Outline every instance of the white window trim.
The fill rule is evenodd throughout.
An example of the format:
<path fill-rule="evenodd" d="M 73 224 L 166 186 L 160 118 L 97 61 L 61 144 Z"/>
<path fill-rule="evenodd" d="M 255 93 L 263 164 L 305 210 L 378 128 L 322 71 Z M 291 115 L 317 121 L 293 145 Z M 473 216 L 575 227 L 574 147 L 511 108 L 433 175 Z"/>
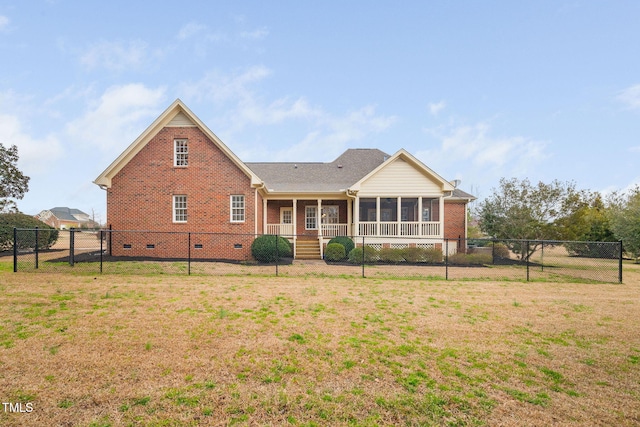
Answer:
<path fill-rule="evenodd" d="M 189 147 L 188 140 L 185 138 L 176 138 L 178 139 L 174 139 L 174 145 L 173 149 L 174 159 L 174 167 L 187 167 L 188 165 L 188 145 Z M 186 149 L 186 152 L 182 153 L 178 153 L 178 144 L 183 142 L 187 145 L 185 145 Z M 187 164 L 178 164 L 178 154 L 185 154 L 186 156 L 185 163 Z"/>
<path fill-rule="evenodd" d="M 308 230 L 317 230 L 318 228 L 317 210 L 317 206 L 306 206 L 305 209 L 305 229 Z M 309 227 L 309 220 L 310 218 L 314 218 L 313 219 L 315 223 L 315 227 Z M 311 216 L 309 213 L 310 210 L 313 210 L 313 215 Z"/>
<path fill-rule="evenodd" d="M 183 195 L 173 195 L 172 200 L 173 200 L 172 207 L 172 218 L 174 223 L 186 223 L 188 218 L 188 207 L 187 196 L 182 194 Z M 185 210 L 184 215 L 187 219 L 181 220 L 177 220 L 177 211 L 176 206 L 177 198 L 179 198 L 180 197 L 184 197 L 184 205 L 185 203 L 184 212 Z"/>
<path fill-rule="evenodd" d="M 246 197 L 243 195 L 231 195 L 230 198 L 230 222 L 235 223 L 244 223 L 246 220 Z M 234 207 L 234 197 L 241 197 L 242 203 L 242 207 Z M 241 210 L 242 212 L 242 218 L 241 220 L 235 219 L 234 218 L 234 210 Z"/>

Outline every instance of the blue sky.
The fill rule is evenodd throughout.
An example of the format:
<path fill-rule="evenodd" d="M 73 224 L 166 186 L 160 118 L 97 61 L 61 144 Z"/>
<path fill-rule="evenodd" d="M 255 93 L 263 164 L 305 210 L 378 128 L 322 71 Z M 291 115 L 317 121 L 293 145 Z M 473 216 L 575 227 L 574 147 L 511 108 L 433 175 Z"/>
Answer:
<path fill-rule="evenodd" d="M 403 147 L 448 180 L 461 179 L 461 189 L 486 198 L 502 177 L 529 178 L 532 182 L 575 181 L 577 188 L 605 192 L 624 189 L 640 182 L 640 1 L 511 1 L 228 1 L 175 2 L 34 0 L 21 2 L 0 0 L 0 143 L 19 146 L 20 168 L 31 177 L 30 190 L 17 206 L 29 215 L 56 206 L 75 207 L 106 220 L 106 194 L 91 182 L 176 98 L 180 98 L 244 161 L 331 161 L 347 148 L 377 147 L 391 154 Z"/>

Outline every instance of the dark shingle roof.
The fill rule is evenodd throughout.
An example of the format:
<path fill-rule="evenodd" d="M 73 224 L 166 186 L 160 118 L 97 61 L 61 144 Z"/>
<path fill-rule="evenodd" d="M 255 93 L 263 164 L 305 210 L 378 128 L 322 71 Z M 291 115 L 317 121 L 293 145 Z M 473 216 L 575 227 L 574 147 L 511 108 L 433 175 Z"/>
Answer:
<path fill-rule="evenodd" d="M 87 214 L 78 209 L 71 208 L 65 207 L 55 207 L 49 210 L 60 220 L 77 221 L 78 219 L 73 215 L 87 215 Z"/>
<path fill-rule="evenodd" d="M 390 156 L 378 149 L 349 149 L 331 163 L 301 163 L 287 162 L 283 163 L 249 162 L 245 164 L 259 177 L 263 180 L 270 191 L 283 192 L 334 192 L 343 191 L 357 182 L 385 161 Z"/>
<path fill-rule="evenodd" d="M 476 197 L 459 189 L 456 188 L 452 193 L 451 198 L 455 199 L 468 200 L 474 200 L 477 198 Z"/>

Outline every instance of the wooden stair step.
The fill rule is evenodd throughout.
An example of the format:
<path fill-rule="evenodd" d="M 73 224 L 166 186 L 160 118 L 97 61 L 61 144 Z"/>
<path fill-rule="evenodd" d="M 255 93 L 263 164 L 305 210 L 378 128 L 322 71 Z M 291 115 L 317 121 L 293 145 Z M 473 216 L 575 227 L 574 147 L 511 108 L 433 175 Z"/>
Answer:
<path fill-rule="evenodd" d="M 320 259 L 320 245 L 319 240 L 298 240 L 296 244 L 296 259 Z"/>

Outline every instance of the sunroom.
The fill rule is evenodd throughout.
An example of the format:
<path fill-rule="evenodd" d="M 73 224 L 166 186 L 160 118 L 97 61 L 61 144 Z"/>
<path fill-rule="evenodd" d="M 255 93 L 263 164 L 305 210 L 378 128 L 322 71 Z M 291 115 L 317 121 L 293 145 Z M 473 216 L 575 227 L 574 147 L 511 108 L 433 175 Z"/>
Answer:
<path fill-rule="evenodd" d="M 382 237 L 389 236 L 398 237 L 402 236 L 421 237 L 442 237 L 442 226 L 440 220 L 440 214 L 443 210 L 442 206 L 443 198 L 415 196 L 411 197 L 379 197 L 372 197 L 356 198 L 355 205 L 356 212 L 354 216 L 357 220 L 354 225 L 354 235 L 363 236 L 377 236 Z"/>

